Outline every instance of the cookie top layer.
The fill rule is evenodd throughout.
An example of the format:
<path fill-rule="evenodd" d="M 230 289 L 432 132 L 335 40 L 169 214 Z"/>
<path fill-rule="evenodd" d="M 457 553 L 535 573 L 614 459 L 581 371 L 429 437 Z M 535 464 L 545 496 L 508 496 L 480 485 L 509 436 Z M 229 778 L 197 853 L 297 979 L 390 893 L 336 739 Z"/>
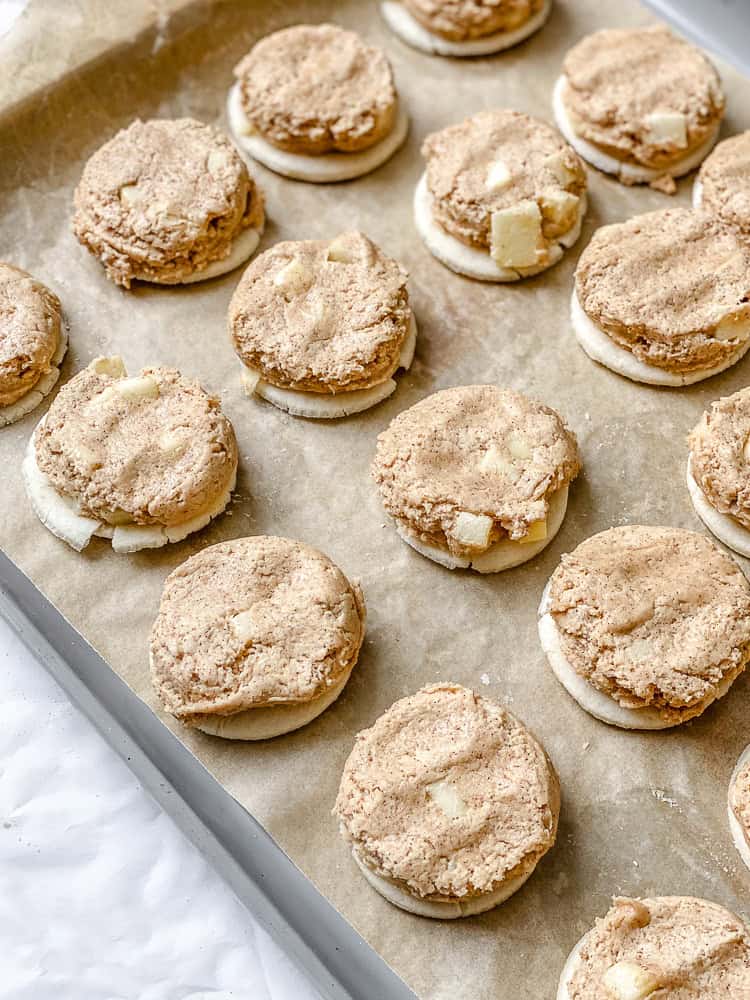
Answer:
<path fill-rule="evenodd" d="M 263 200 L 237 150 L 219 130 L 189 118 L 135 121 L 107 142 L 89 158 L 75 193 L 74 231 L 79 241 L 101 260 L 110 279 L 127 288 L 134 279 L 164 283 L 178 283 L 215 261 L 228 257 L 234 240 L 247 226 L 261 227 L 264 217 Z"/>
<path fill-rule="evenodd" d="M 559 780 L 541 746 L 521 723 L 497 704 L 455 684 L 440 684 L 427 687 L 395 703 L 371 728 L 359 733 L 343 772 L 335 809 L 343 833 L 366 865 L 418 897 L 465 898 L 491 892 L 508 880 L 531 871 L 555 841 L 559 809 Z"/>
<path fill-rule="evenodd" d="M 301 154 L 323 154 L 331 152 L 356 152 L 370 147 L 389 133 L 395 121 L 397 98 L 390 64 L 383 50 L 366 45 L 357 34 L 329 24 L 295 26 L 278 31 L 259 41 L 235 68 L 243 111 L 251 124 L 263 138 L 282 149 Z"/>
<path fill-rule="evenodd" d="M 712 403 L 690 435 L 692 475 L 713 507 L 720 512 L 731 516 L 750 530 L 750 388 L 746 388 Z"/>
<path fill-rule="evenodd" d="M 746 996 L 750 990 L 750 931 L 738 917 L 717 904 L 697 898 L 673 896 L 641 899 L 616 898 L 605 917 L 598 920 L 584 940 L 568 989 L 569 1000 L 600 1000 L 604 997 L 647 995 L 633 989 L 627 994 L 624 989 L 627 977 L 639 977 L 641 985 L 670 1000 L 721 1000 L 725 998 Z M 608 987 L 622 986 L 620 992 Z"/>
<path fill-rule="evenodd" d="M 569 51 L 564 62 L 564 72 L 567 83 L 563 99 L 575 132 L 608 154 L 622 161 L 668 171 L 669 166 L 706 142 L 723 117 L 725 102 L 717 70 L 701 51 L 673 34 L 664 25 L 638 29 L 605 29 L 587 36 Z"/>
<path fill-rule="evenodd" d="M 542 9 L 544 0 L 401 0 L 415 19 L 431 32 L 452 41 L 468 41 L 497 33 L 517 30 Z"/>
<path fill-rule="evenodd" d="M 10 405 L 31 390 L 41 377 L 51 370 L 51 362 L 61 339 L 61 306 L 58 297 L 45 286 L 23 270 L 7 263 L 0 262 L 0 407 Z"/>
<path fill-rule="evenodd" d="M 445 230 L 463 242 L 484 249 L 491 247 L 492 214 L 530 200 L 536 203 L 541 211 L 542 235 L 548 242 L 570 230 L 577 220 L 580 196 L 586 191 L 586 174 L 580 158 L 556 130 L 544 122 L 519 112 L 506 110 L 487 110 L 426 137 L 421 151 L 427 162 L 427 184 L 433 199 L 432 214 Z"/>
<path fill-rule="evenodd" d="M 675 373 L 686 373 L 714 367 L 734 355 L 750 335 L 750 248 L 739 237 L 704 214 L 680 207 L 637 216 L 625 222 L 598 228 L 579 260 L 574 283 L 580 305 L 593 322 L 620 346 L 632 352 L 642 362 Z"/>
<path fill-rule="evenodd" d="M 746 763 L 742 766 L 734 777 L 729 795 L 729 805 L 750 845 L 750 758 Z"/>
<path fill-rule="evenodd" d="M 488 385 L 451 388 L 435 393 L 398 415 L 379 437 L 372 471 L 386 510 L 414 534 L 457 555 L 485 550 L 504 536 L 516 540 L 528 534 L 530 525 L 546 518 L 551 496 L 578 475 L 580 462 L 576 439 L 554 410 L 513 391 Z M 474 548 L 465 544 L 462 527 L 467 515 L 487 516 L 493 523 L 485 545 Z"/>
<path fill-rule="evenodd" d="M 174 570 L 167 578 L 150 642 L 152 676 L 155 689 L 169 713 L 193 725 L 206 715 L 229 715 L 266 705 L 308 702 L 323 694 L 349 671 L 356 660 L 364 637 L 365 613 L 362 594 L 324 554 L 297 541 L 271 536 L 257 536 L 220 543 L 201 550 Z"/>
<path fill-rule="evenodd" d="M 745 238 L 750 237 L 750 130 L 722 141 L 704 162 L 697 178 L 702 187 L 702 206 L 703 210 L 718 217 L 741 232 Z"/>
<path fill-rule="evenodd" d="M 733 680 L 743 669 L 750 654 L 750 585 L 737 564 L 709 537 L 681 529 L 633 525 L 609 529 L 586 540 L 563 558 L 550 579 L 549 610 L 559 631 L 562 651 L 577 674 L 625 707 L 635 709 L 649 707 L 658 710 L 667 722 L 679 722 L 700 714 L 716 696 L 722 683 Z"/>
<path fill-rule="evenodd" d="M 198 383 L 169 368 L 147 368 L 129 379 L 120 358 L 98 358 L 62 387 L 35 435 L 36 463 L 56 489 L 77 501 L 83 514 L 113 524 L 156 524 L 170 526 L 184 522 L 203 511 L 228 489 L 237 466 L 237 448 L 233 427 L 221 411 L 218 400 L 208 395 Z"/>
<path fill-rule="evenodd" d="M 242 362 L 261 373 L 264 379 L 278 386 L 316 392 L 351 391 L 384 382 L 398 367 L 400 351 L 410 327 L 411 315 L 406 284 L 408 273 L 360 232 L 348 232 L 329 240 L 280 242 L 253 260 L 244 273 L 229 305 L 228 322 L 235 349 Z"/>

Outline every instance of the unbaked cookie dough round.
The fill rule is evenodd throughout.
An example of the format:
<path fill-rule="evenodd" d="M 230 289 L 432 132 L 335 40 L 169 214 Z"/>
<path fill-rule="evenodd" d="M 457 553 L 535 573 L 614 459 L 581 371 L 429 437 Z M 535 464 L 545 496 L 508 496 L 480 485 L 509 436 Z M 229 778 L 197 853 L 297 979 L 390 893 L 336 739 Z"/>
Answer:
<path fill-rule="evenodd" d="M 202 528 L 226 508 L 235 485 L 238 457 L 233 427 L 221 411 L 219 402 L 173 368 L 147 368 L 129 378 L 120 357 L 97 358 L 64 386 L 31 437 L 23 464 L 23 477 L 32 508 L 47 529 L 80 552 L 94 535 L 110 539 L 115 552 L 127 553 L 179 541 Z"/>
<path fill-rule="evenodd" d="M 484 574 L 512 568 L 534 557 L 552 540 L 562 523 L 567 503 L 568 486 L 581 469 L 576 438 L 555 411 L 516 392 L 489 385 L 448 388 L 429 396 L 397 416 L 378 439 L 372 470 L 385 510 L 393 517 L 399 536 L 419 553 L 448 568 L 470 568 Z"/>
<path fill-rule="evenodd" d="M 539 273 L 556 263 L 578 239 L 587 205 L 585 169 L 578 156 L 553 127 L 518 111 L 488 110 L 426 137 L 421 150 L 428 164 L 414 195 L 415 224 L 427 248 L 439 261 L 457 273 L 482 281 L 510 282 Z"/>
<path fill-rule="evenodd" d="M 704 54 L 662 26 L 635 29 L 604 29 L 585 37 L 566 55 L 562 75 L 554 86 L 553 105 L 555 119 L 563 135 L 588 163 L 628 184 L 648 183 L 671 194 L 675 189 L 674 180 L 697 167 L 708 154 L 716 141 L 724 112 L 725 102 L 718 73 Z"/>
<path fill-rule="evenodd" d="M 728 814 L 730 830 L 736 847 L 741 856 L 744 863 L 750 870 L 750 746 L 748 746 L 741 755 L 734 770 L 730 783 L 728 797 Z"/>
<path fill-rule="evenodd" d="M 693 204 L 696 209 L 703 210 L 736 230 L 746 239 L 750 239 L 750 130 L 722 141 L 704 162 L 695 181 L 693 191 Z"/>
<path fill-rule="evenodd" d="M 643 899 L 615 898 L 609 912 L 597 922 L 572 951 L 559 981 L 557 1000 L 646 1000 L 651 997 L 698 998 L 702 1000 L 722 1000 L 750 996 L 750 930 L 740 918 L 716 903 L 688 896 L 666 896 Z"/>
<path fill-rule="evenodd" d="M 681 529 L 633 525 L 609 529 L 591 537 L 562 559 L 545 589 L 539 610 L 539 637 L 550 666 L 570 695 L 596 719 L 625 729 L 656 730 L 669 728 L 702 714 L 711 703 L 725 695 L 750 658 L 750 585 L 737 564 L 708 537 Z"/>
<path fill-rule="evenodd" d="M 151 631 L 150 658 L 153 685 L 165 709 L 184 724 L 227 739 L 254 740 L 273 737 L 302 727 L 323 712 L 341 693 L 357 661 L 365 631 L 365 603 L 358 584 L 350 582 L 326 555 L 298 541 L 273 536 L 256 536 L 215 544 L 195 554 L 171 573 L 165 582 L 159 612 Z"/>
<path fill-rule="evenodd" d="M 368 173 L 388 160 L 405 141 L 409 124 L 407 111 L 399 104 L 390 63 L 382 50 L 366 45 L 358 35 L 331 24 L 293 26 L 276 32 L 260 40 L 235 68 L 236 83 L 229 93 L 227 113 L 234 139 L 244 152 L 273 171 L 291 178 L 320 183 L 346 180 Z"/>
<path fill-rule="evenodd" d="M 59 378 L 59 367 L 67 350 L 68 336 L 58 297 L 43 284 L 21 269 L 0 261 L 0 428 L 13 423 L 35 409 L 49 393 Z"/>
<path fill-rule="evenodd" d="M 246 269 L 230 303 L 228 317 L 229 333 L 242 366 L 241 375 L 246 394 L 255 394 L 294 415 L 311 418 L 336 418 L 363 411 L 391 395 L 397 389 L 394 374 L 412 364 L 416 339 L 416 323 L 409 304 L 406 271 L 360 232 L 352 231 L 329 240 L 280 242 L 256 258 Z"/>
<path fill-rule="evenodd" d="M 383 18 L 394 33 L 413 48 L 435 55 L 454 57 L 473 57 L 493 54 L 519 44 L 540 29 L 548 18 L 552 4 L 550 0 L 450 0 L 385 0 L 380 4 Z"/>
<path fill-rule="evenodd" d="M 246 261 L 257 249 L 264 226 L 264 201 L 243 160 L 230 141 L 219 130 L 189 118 L 136 121 L 109 140 L 88 160 L 75 193 L 74 233 L 80 242 L 101 261 L 110 280 L 128 289 L 134 280 L 170 285 L 192 283 L 227 273 Z"/>
<path fill-rule="evenodd" d="M 702 381 L 734 365 L 750 348 L 750 245 L 708 216 L 681 207 L 653 212 L 598 229 L 578 261 L 571 310 L 572 325 L 579 344 L 592 359 L 629 379 L 659 386 L 678 387 Z"/>
<path fill-rule="evenodd" d="M 359 733 L 344 769 L 334 810 L 342 833 L 366 879 L 391 903 L 420 916 L 448 919 L 482 913 L 504 901 L 526 881 L 555 841 L 560 807 L 559 780 L 544 750 L 522 723 L 496 703 L 458 685 L 445 683 L 429 686 L 395 703 L 371 728 Z"/>

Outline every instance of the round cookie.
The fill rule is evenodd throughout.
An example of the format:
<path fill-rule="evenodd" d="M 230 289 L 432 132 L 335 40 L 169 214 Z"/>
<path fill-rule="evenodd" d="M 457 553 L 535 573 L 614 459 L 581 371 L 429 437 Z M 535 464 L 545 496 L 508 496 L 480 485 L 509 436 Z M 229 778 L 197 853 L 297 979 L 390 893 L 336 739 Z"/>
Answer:
<path fill-rule="evenodd" d="M 321 183 L 350 179 L 370 172 L 390 158 L 405 141 L 409 125 L 407 111 L 399 105 L 390 64 L 383 50 L 366 45 L 356 34 L 331 24 L 293 26 L 276 32 L 260 40 L 235 68 L 236 83 L 229 93 L 227 111 L 231 129 L 238 147 L 268 168 L 287 177 Z"/>
<path fill-rule="evenodd" d="M 734 365 L 750 348 L 750 245 L 706 215 L 682 207 L 653 212 L 598 229 L 578 261 L 570 316 L 578 343 L 593 360 L 632 380 L 660 386 L 677 387 L 699 382 Z"/>
<path fill-rule="evenodd" d="M 750 745 L 741 754 L 734 771 L 730 783 L 728 797 L 728 815 L 730 830 L 736 847 L 745 865 L 750 869 Z"/>
<path fill-rule="evenodd" d="M 579 157 L 550 125 L 516 111 L 488 110 L 426 137 L 421 150 L 428 164 L 415 192 L 414 207 L 416 227 L 430 252 L 445 265 L 460 274 L 483 281 L 508 282 L 539 273 L 556 263 L 578 238 L 586 208 L 586 174 Z"/>
<path fill-rule="evenodd" d="M 26 272 L 8 263 L 0 262 L 0 427 L 6 426 L 20 419 L 39 405 L 59 379 L 59 367 L 67 350 L 68 337 L 58 297 L 45 286 Z"/>
<path fill-rule="evenodd" d="M 750 658 L 750 585 L 737 564 L 708 537 L 681 529 L 632 525 L 608 529 L 584 541 L 571 553 L 563 556 L 545 589 L 539 610 L 539 637 L 550 666 L 570 695 L 596 719 L 625 729 L 658 730 L 675 726 L 699 715 L 716 700 L 725 695 Z"/>
<path fill-rule="evenodd" d="M 351 584 L 335 564 L 319 551 L 294 540 L 269 536 L 257 536 L 224 542 L 203 549 L 176 568 L 165 581 L 159 612 L 150 635 L 150 660 L 153 686 L 166 710 L 184 724 L 224 738 L 248 740 L 265 739 L 297 729 L 315 718 L 340 695 L 356 663 L 365 633 L 365 604 L 358 584 Z"/>
<path fill-rule="evenodd" d="M 435 393 L 398 415 L 379 437 L 372 469 L 386 511 L 393 517 L 399 536 L 418 552 L 448 568 L 471 568 L 481 573 L 497 572 L 530 560 L 550 542 L 562 523 L 567 503 L 568 485 L 581 469 L 576 439 L 555 411 L 512 390 L 486 385 L 451 388 Z"/>
<path fill-rule="evenodd" d="M 102 263 L 110 280 L 128 289 L 134 279 L 159 284 L 184 284 L 215 277 L 239 266 L 256 251 L 264 226 L 264 201 L 239 153 L 220 131 L 192 119 L 136 121 L 109 140 L 88 160 L 75 193 L 74 233 L 80 242 Z"/>
<path fill-rule="evenodd" d="M 431 685 L 395 703 L 371 728 L 359 733 L 345 766 L 334 809 L 343 835 L 367 881 L 391 903 L 420 916 L 448 919 L 484 912 L 504 901 L 529 878 L 539 861 L 555 843 L 560 805 L 559 780 L 543 749 L 522 723 L 498 704 L 454 683 Z"/>
<path fill-rule="evenodd" d="M 648 183 L 671 194 L 675 189 L 674 180 L 698 166 L 708 154 L 716 141 L 726 105 L 718 73 L 703 53 L 662 26 L 637 29 L 604 29 L 585 37 L 566 55 L 562 75 L 554 86 L 553 105 L 556 122 L 564 136 L 588 163 L 628 184 Z"/>
<path fill-rule="evenodd" d="M 522 42 L 545 24 L 551 9 L 551 0 L 462 0 L 385 0 L 380 4 L 383 18 L 394 33 L 410 46 L 430 54 L 453 57 L 468 57 L 488 55 L 507 49 Z"/>
<path fill-rule="evenodd" d="M 207 524 L 227 507 L 235 484 L 238 456 L 234 433 L 217 400 L 208 395 L 197 382 L 185 378 L 172 368 L 147 368 L 129 379 L 120 357 L 98 358 L 64 386 L 31 437 L 23 464 L 24 484 L 33 509 L 46 528 L 80 552 L 95 535 L 110 539 L 114 550 L 127 553 L 180 541 Z"/>
<path fill-rule="evenodd" d="M 716 903 L 688 896 L 666 896 L 644 899 L 615 898 L 609 912 L 597 922 L 572 951 L 559 981 L 557 1000 L 643 1000 L 650 996 L 681 999 L 722 1000 L 750 995 L 750 930 L 740 918 Z"/>
<path fill-rule="evenodd" d="M 704 162 L 694 183 L 693 194 L 693 206 L 710 214 L 736 230 L 746 239 L 750 239 L 750 130 L 722 141 Z"/>
<path fill-rule="evenodd" d="M 294 415 L 312 418 L 335 418 L 362 411 L 387 398 L 396 388 L 395 371 L 410 368 L 415 349 L 416 325 L 408 300 L 407 273 L 362 233 L 346 232 L 330 240 L 281 242 L 259 256 L 246 269 L 229 305 L 228 327 L 242 367 L 242 379 L 247 395 L 255 394 Z"/>

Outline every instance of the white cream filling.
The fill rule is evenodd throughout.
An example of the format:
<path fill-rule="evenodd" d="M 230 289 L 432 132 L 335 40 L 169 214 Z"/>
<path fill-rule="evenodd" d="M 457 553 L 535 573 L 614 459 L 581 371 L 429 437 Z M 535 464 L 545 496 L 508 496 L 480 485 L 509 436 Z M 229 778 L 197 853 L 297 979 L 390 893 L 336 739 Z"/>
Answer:
<path fill-rule="evenodd" d="M 414 48 L 429 54 L 453 57 L 468 57 L 490 55 L 519 44 L 542 27 L 548 18 L 552 5 L 550 0 L 546 0 L 542 9 L 517 28 L 509 31 L 500 31 L 484 37 L 461 41 L 448 40 L 431 32 L 417 21 L 404 5 L 396 0 L 385 0 L 381 4 L 381 13 L 389 28 L 404 42 Z"/>
<path fill-rule="evenodd" d="M 717 511 L 711 504 L 692 474 L 692 452 L 688 458 L 686 476 L 688 490 L 696 513 L 712 534 L 731 549 L 741 555 L 750 558 L 750 531 L 729 515 Z"/>
<path fill-rule="evenodd" d="M 470 569 L 483 574 L 503 571 L 517 566 L 532 559 L 552 541 L 562 525 L 567 507 L 568 487 L 566 486 L 557 491 L 550 499 L 547 520 L 547 536 L 542 540 L 527 543 L 508 539 L 501 540 L 482 553 L 471 557 L 454 556 L 448 550 L 422 541 L 396 521 L 396 531 L 402 539 L 420 554 L 449 569 Z"/>
<path fill-rule="evenodd" d="M 483 913 L 497 906 L 506 900 L 519 889 L 529 878 L 533 872 L 533 868 L 525 874 L 511 879 L 492 892 L 461 900 L 447 899 L 443 902 L 432 899 L 423 899 L 409 892 L 393 881 L 383 877 L 373 871 L 353 847 L 352 854 L 358 866 L 371 886 L 393 905 L 417 915 L 437 919 L 453 919 Z"/>
<path fill-rule="evenodd" d="M 254 131 L 242 108 L 239 84 L 235 83 L 229 93 L 227 104 L 227 114 L 232 135 L 239 149 L 274 172 L 293 179 L 316 183 L 328 183 L 352 179 L 373 171 L 389 159 L 405 141 L 409 127 L 409 115 L 400 100 L 398 106 L 396 119 L 390 132 L 376 144 L 360 152 L 335 152 L 317 155 L 294 153 L 277 148 Z"/>
<path fill-rule="evenodd" d="M 576 133 L 564 103 L 564 98 L 567 82 L 565 76 L 560 76 L 556 81 L 553 92 L 553 112 L 556 123 L 561 133 L 574 149 L 590 164 L 603 172 L 615 175 L 624 182 L 637 183 L 649 183 L 667 175 L 676 178 L 682 177 L 700 165 L 715 145 L 720 131 L 720 122 L 717 122 L 707 140 L 693 151 L 658 169 L 621 161 L 603 151 Z"/>
<path fill-rule="evenodd" d="M 0 427 L 7 426 L 17 421 L 35 409 L 50 392 L 57 382 L 60 375 L 60 366 L 67 350 L 69 339 L 67 323 L 63 320 L 60 329 L 60 337 L 55 351 L 50 361 L 51 367 L 50 371 L 40 377 L 34 385 L 22 396 L 14 402 L 5 406 L 0 406 Z"/>
<path fill-rule="evenodd" d="M 728 800 L 728 815 L 730 831 L 735 845 L 745 865 L 750 869 L 750 844 L 744 831 L 733 811 L 731 805 Z M 750 759 L 750 747 L 748 745 L 741 755 L 734 769 L 730 782 L 729 791 L 730 796 L 740 771 Z"/>
<path fill-rule="evenodd" d="M 292 415 L 314 419 L 336 419 L 364 411 L 388 398 L 397 388 L 396 382 L 391 376 L 382 383 L 368 388 L 331 394 L 289 389 L 275 386 L 260 377 L 259 372 L 241 363 L 241 378 L 247 395 L 255 394 Z M 414 357 L 417 333 L 416 320 L 412 312 L 408 334 L 402 346 L 397 369 L 409 370 Z"/>
<path fill-rule="evenodd" d="M 702 209 L 703 199 L 703 185 L 699 177 L 696 177 L 692 191 L 692 205 L 695 211 L 699 211 Z"/>
<path fill-rule="evenodd" d="M 416 227 L 427 248 L 440 262 L 457 273 L 479 280 L 491 282 L 513 282 L 539 273 L 551 267 L 561 259 L 565 250 L 573 246 L 579 237 L 583 220 L 587 209 L 587 199 L 585 193 L 580 197 L 576 223 L 568 232 L 559 237 L 551 247 L 548 261 L 544 264 L 520 268 L 504 268 L 497 265 L 488 251 L 469 246 L 450 234 L 435 220 L 432 209 L 433 200 L 427 184 L 427 176 L 424 172 L 416 188 L 414 198 L 414 214 Z"/>
<path fill-rule="evenodd" d="M 230 272 L 234 270 L 250 259 L 257 249 L 264 230 L 264 224 L 258 228 L 252 227 L 243 229 L 239 235 L 233 240 L 230 253 L 226 258 L 213 261 L 203 268 L 182 279 L 181 284 L 191 284 L 214 278 Z M 160 284 L 158 278 L 150 279 L 151 283 Z"/>
<path fill-rule="evenodd" d="M 737 363 L 750 348 L 750 335 L 735 352 L 721 363 L 710 368 L 683 374 L 673 373 L 643 362 L 628 350 L 620 346 L 589 318 L 583 309 L 574 290 L 571 300 L 571 322 L 579 344 L 590 358 L 617 373 L 634 381 L 668 387 L 678 387 L 691 385 L 720 373 Z"/>

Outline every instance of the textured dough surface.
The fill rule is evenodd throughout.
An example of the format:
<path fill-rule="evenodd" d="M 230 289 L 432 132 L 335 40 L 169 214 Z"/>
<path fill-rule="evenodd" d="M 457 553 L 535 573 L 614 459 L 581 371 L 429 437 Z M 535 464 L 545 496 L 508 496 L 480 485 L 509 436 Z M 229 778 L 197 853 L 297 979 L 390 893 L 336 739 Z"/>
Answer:
<path fill-rule="evenodd" d="M 221 131 L 192 119 L 135 121 L 102 146 L 87 162 L 75 193 L 74 231 L 79 241 L 101 260 L 110 279 L 127 288 L 134 279 L 173 285 L 201 275 L 211 264 L 229 258 L 235 241 L 248 227 L 262 232 L 264 221 L 263 199 L 237 150 Z"/>
<path fill-rule="evenodd" d="M 715 509 L 693 477 L 692 472 L 692 455 L 689 455 L 686 470 L 686 482 L 691 501 L 697 515 L 712 534 L 720 541 L 735 552 L 746 557 L 750 558 L 750 530 L 744 527 L 734 518 L 730 515 L 724 514 Z"/>
<path fill-rule="evenodd" d="M 720 218 L 727 224 L 737 229 L 746 238 L 750 237 L 750 130 L 722 141 L 704 162 L 696 180 L 697 203 L 706 211 Z"/>
<path fill-rule="evenodd" d="M 166 709 L 182 721 L 202 727 L 203 717 L 228 716 L 264 706 L 306 703 L 323 696 L 352 670 L 363 640 L 365 615 L 362 594 L 325 555 L 297 541 L 270 536 L 256 536 L 216 544 L 197 553 L 171 573 L 165 583 L 158 615 L 152 629 L 150 643 L 153 684 Z"/>
<path fill-rule="evenodd" d="M 445 39 L 458 42 L 484 38 L 489 35 L 515 31 L 523 27 L 526 22 L 540 12 L 544 6 L 544 0 L 476 0 L 403 0 L 403 5 L 418 22 L 429 31 Z"/>
<path fill-rule="evenodd" d="M 63 336 L 61 306 L 58 297 L 43 284 L 22 269 L 0 261 L 0 409 L 15 403 L 28 393 L 46 376 L 50 374 L 61 358 L 55 361 Z M 4 422 L 0 411 L 0 426 Z"/>
<path fill-rule="evenodd" d="M 344 769 L 334 811 L 340 822 L 343 835 L 356 851 L 359 859 L 378 875 L 395 881 L 399 887 L 420 899 L 464 900 L 497 890 L 505 883 L 531 871 L 555 841 L 559 811 L 559 781 L 542 747 L 519 721 L 497 704 L 457 685 L 431 685 L 395 703 L 371 728 L 359 733 Z"/>
<path fill-rule="evenodd" d="M 691 474 L 710 504 L 720 513 L 732 517 L 744 528 L 750 529 L 750 388 L 746 388 L 713 402 L 688 437 L 691 450 Z"/>

